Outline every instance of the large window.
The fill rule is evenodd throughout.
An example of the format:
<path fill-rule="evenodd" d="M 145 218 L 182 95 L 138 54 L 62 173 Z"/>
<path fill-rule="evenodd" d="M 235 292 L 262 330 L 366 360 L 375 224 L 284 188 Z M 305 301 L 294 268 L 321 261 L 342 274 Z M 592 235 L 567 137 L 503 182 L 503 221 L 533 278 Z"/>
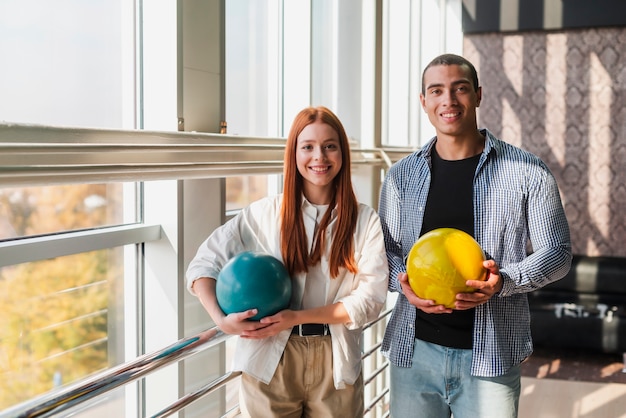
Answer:
<path fill-rule="evenodd" d="M 282 97 L 281 93 L 282 49 L 279 42 L 282 24 L 282 2 L 247 0 L 225 1 L 226 13 L 225 41 L 226 69 L 225 79 L 226 85 L 226 109 L 227 133 L 235 135 L 270 137 L 283 137 L 285 133 L 282 128 Z M 230 177 L 226 179 L 226 210 L 230 212 L 245 207 L 250 203 L 269 194 L 276 194 L 280 189 L 281 176 L 273 175 Z"/>
<path fill-rule="evenodd" d="M 383 37 L 383 63 L 382 140 L 382 144 L 390 146 L 420 146 L 431 138 L 436 133 L 422 109 L 419 97 L 421 90 L 421 78 L 424 67 L 436 56 L 443 53 L 462 53 L 461 9 L 461 0 L 425 0 L 421 1 L 401 0 L 388 0 L 384 2 Z"/>
<path fill-rule="evenodd" d="M 9 266 L 0 269 L 0 386 L 0 410 L 27 400 L 64 384 L 70 383 L 93 373 L 107 368 L 123 360 L 118 358 L 123 341 L 121 335 L 111 331 L 123 324 L 123 272 L 124 260 L 122 248 L 110 249 Z"/>
<path fill-rule="evenodd" d="M 330 108 L 340 117 L 351 139 L 370 145 L 373 140 L 370 135 L 363 141 L 362 119 L 366 126 L 373 118 L 371 114 L 362 115 L 363 109 L 374 110 L 362 104 L 373 90 L 373 84 L 369 78 L 369 88 L 363 91 L 363 74 L 372 74 L 371 68 L 363 69 L 362 49 L 370 49 L 369 38 L 363 39 L 362 9 L 371 7 L 373 3 L 364 5 L 361 0 L 329 1 L 294 0 L 284 1 L 228 0 L 226 4 L 226 115 L 228 134 L 256 136 L 285 137 L 296 114 L 304 107 L 322 105 Z M 234 210 L 260 197 L 280 191 L 281 181 L 277 176 L 258 176 L 243 179 L 230 177 L 226 181 L 227 207 Z"/>
<path fill-rule="evenodd" d="M 28 244 L 28 254 L 19 260 L 11 260 L 6 249 L 0 252 L 0 408 L 6 408 L 124 361 L 124 282 L 135 281 L 136 261 L 125 256 L 124 246 L 38 260 L 38 243 L 73 233 L 138 222 L 136 186 L 130 183 L 80 184 L 72 184 L 26 185 L 0 183 L 0 242 L 7 246 Z M 0 2 L 0 121 L 10 123 L 75 127 L 126 129 L 135 127 L 133 2 L 119 0 L 67 0 L 51 2 L 44 0 L 7 0 Z"/>
<path fill-rule="evenodd" d="M 132 27 L 124 27 L 125 17 L 132 14 L 132 3 L 121 0 L 94 0 L 90 1 L 72 0 L 55 1 L 35 0 L 5 0 L 0 3 L 0 54 L 2 61 L 0 68 L 0 121 L 52 125 L 114 128 L 132 128 L 133 107 L 124 102 L 128 96 L 123 93 L 134 76 L 134 68 L 128 60 L 128 45 L 134 45 L 133 39 L 128 39 L 128 34 L 132 34 Z"/>

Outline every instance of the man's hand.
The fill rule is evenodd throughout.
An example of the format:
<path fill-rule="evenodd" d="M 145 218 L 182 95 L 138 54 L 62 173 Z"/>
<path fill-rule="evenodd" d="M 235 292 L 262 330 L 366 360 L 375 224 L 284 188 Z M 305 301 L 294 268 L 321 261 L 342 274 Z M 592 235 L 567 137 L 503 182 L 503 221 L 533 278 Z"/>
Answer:
<path fill-rule="evenodd" d="M 475 280 L 467 280 L 466 285 L 476 289 L 476 291 L 472 293 L 460 293 L 456 295 L 456 309 L 461 310 L 470 309 L 487 302 L 492 297 L 502 289 L 503 281 L 499 271 L 499 267 L 494 260 L 485 260 L 483 265 L 487 271 L 487 278 L 485 281 Z"/>
<path fill-rule="evenodd" d="M 407 299 L 410 303 L 426 313 L 452 313 L 454 310 L 447 308 L 443 305 L 438 305 L 432 300 L 423 299 L 418 297 L 414 292 L 410 286 L 408 279 L 408 275 L 405 273 L 398 273 L 398 279 L 401 286 L 404 294 Z"/>

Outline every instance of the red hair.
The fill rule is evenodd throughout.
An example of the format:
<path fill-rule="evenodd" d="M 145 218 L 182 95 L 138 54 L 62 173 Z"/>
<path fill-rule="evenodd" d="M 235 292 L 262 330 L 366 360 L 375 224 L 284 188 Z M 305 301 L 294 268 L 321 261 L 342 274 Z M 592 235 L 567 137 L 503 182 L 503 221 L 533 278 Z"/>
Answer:
<path fill-rule="evenodd" d="M 309 267 L 319 262 L 325 245 L 325 233 L 330 221 L 333 208 L 337 209 L 337 222 L 333 233 L 329 263 L 331 278 L 337 277 L 341 266 L 356 274 L 357 268 L 354 258 L 353 239 L 358 213 L 358 203 L 351 183 L 351 163 L 348 137 L 342 124 L 336 115 L 324 106 L 306 108 L 299 112 L 293 122 L 286 142 L 284 158 L 284 176 L 283 199 L 281 209 L 281 251 L 285 265 L 291 275 L 301 272 L 307 272 Z M 316 122 L 321 122 L 329 125 L 337 132 L 342 156 L 342 167 L 333 182 L 336 192 L 333 196 L 328 210 L 322 219 L 316 234 L 314 251 L 309 255 L 308 243 L 301 210 L 303 189 L 303 178 L 296 167 L 296 148 L 298 136 L 305 127 Z"/>

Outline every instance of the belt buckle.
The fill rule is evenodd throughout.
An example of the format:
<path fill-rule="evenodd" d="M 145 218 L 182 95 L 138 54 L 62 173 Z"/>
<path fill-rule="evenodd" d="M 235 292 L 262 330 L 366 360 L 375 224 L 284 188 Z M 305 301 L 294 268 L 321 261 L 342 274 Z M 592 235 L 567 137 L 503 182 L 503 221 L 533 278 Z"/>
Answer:
<path fill-rule="evenodd" d="M 324 336 L 329 335 L 329 329 L 327 324 L 318 324 L 321 325 L 323 330 L 321 334 L 304 334 L 303 331 L 303 325 L 307 325 L 305 324 L 299 324 L 296 326 L 298 331 L 297 334 L 301 337 L 311 337 Z"/>

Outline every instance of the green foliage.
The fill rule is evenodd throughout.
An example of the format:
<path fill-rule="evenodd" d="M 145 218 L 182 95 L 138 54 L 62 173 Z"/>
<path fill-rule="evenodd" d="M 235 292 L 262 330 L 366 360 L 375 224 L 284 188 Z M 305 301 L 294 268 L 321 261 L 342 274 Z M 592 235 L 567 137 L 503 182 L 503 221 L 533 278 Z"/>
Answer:
<path fill-rule="evenodd" d="M 116 281 L 122 280 L 119 258 L 122 248 L 117 248 L 10 266 L 0 269 L 0 370 L 0 410 L 37 396 L 54 388 L 55 383 L 67 384 L 108 367 L 108 328 L 110 304 L 115 302 Z M 121 187 L 102 185 L 75 185 L 22 189 L 0 190 L 0 221 L 4 218 L 16 235 L 25 235 L 89 228 L 94 226 L 118 223 L 121 198 Z M 95 197 L 105 204 L 93 207 L 85 202 Z"/>

